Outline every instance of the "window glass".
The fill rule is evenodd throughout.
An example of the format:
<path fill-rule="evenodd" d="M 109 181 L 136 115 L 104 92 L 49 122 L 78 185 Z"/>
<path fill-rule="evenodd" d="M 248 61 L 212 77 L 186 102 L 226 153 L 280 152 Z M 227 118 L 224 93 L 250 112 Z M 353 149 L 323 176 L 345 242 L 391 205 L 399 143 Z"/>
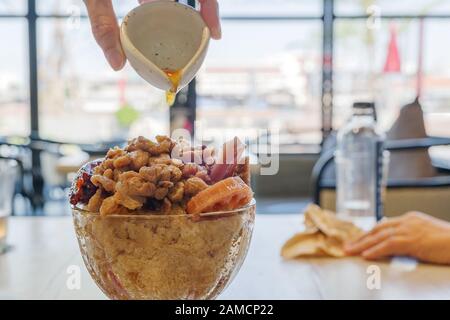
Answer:
<path fill-rule="evenodd" d="M 37 12 L 40 14 L 49 15 L 53 14 L 64 15 L 70 15 L 78 13 L 83 14 L 87 14 L 86 8 L 83 2 L 79 0 L 37 0 Z M 132 9 L 139 4 L 137 0 L 113 0 L 113 4 L 115 11 L 117 15 L 121 16 L 125 15 L 128 11 Z"/>
<path fill-rule="evenodd" d="M 2 47 L 0 51 L 0 135 L 16 135 L 25 136 L 29 134 L 29 113 L 28 90 L 28 63 L 26 49 L 27 51 L 27 31 L 25 19 L 19 18 L 17 19 L 0 19 L 0 37 L 4 43 L 9 44 Z"/>
<path fill-rule="evenodd" d="M 40 18 L 38 22 L 39 68 L 40 128 L 42 137 L 77 142 L 96 142 L 102 140 L 122 139 L 141 134 L 149 136 L 168 132 L 168 111 L 163 92 L 154 88 L 141 79 L 129 65 L 119 72 L 114 72 L 107 63 L 100 49 L 96 44 L 91 34 L 88 20 L 82 20 L 77 24 L 65 19 Z"/>
<path fill-rule="evenodd" d="M 424 50 L 423 54 L 424 58 L 423 66 L 422 95 L 421 100 L 424 108 L 427 133 L 434 136 L 450 136 L 450 66 L 448 62 L 448 53 L 450 49 L 450 45 L 447 41 L 443 41 L 450 33 L 450 20 L 426 20 L 423 27 L 424 41 Z"/>
<path fill-rule="evenodd" d="M 416 95 L 415 78 L 417 70 L 418 48 L 418 21 L 391 20 L 383 20 L 377 29 L 368 29 L 365 20 L 336 20 L 335 26 L 334 87 L 334 127 L 338 129 L 351 113 L 351 107 L 354 101 L 372 100 L 376 102 L 379 121 L 383 129 L 388 129 L 397 116 L 401 106 L 414 100 Z M 384 70 L 389 51 L 389 43 L 392 37 L 396 45 L 400 65 L 398 70 Z M 393 60 L 395 60 L 395 53 L 391 54 Z"/>
<path fill-rule="evenodd" d="M 219 0 L 221 14 L 226 16 L 231 15 L 244 15 L 248 16 L 267 15 L 274 15 L 287 16 L 291 15 L 312 16 L 322 16 L 322 8 L 323 0 L 310 0 L 306 1 L 292 0 L 229 0 L 221 1 Z"/>
<path fill-rule="evenodd" d="M 448 44 L 441 39 L 446 38 L 450 31 L 450 23 L 446 20 L 424 20 L 423 27 L 423 45 L 420 49 L 420 35 L 421 25 L 419 19 L 382 20 L 378 28 L 372 29 L 367 28 L 366 20 L 352 20 L 338 19 L 335 23 L 336 28 L 335 32 L 334 87 L 335 98 L 334 103 L 334 126 L 338 129 L 350 114 L 352 102 L 359 100 L 372 100 L 376 101 L 379 120 L 382 128 L 387 130 L 391 125 L 398 115 L 399 109 L 404 105 L 413 101 L 417 95 L 419 57 L 422 49 L 422 71 L 421 100 L 424 110 L 428 134 L 450 135 L 450 129 L 444 124 L 450 115 L 450 68 L 446 62 L 446 53 L 450 48 Z"/>
<path fill-rule="evenodd" d="M 316 143 L 320 142 L 321 111 L 320 106 L 321 84 L 321 45 L 322 29 L 320 20 L 314 21 L 286 22 L 273 21 L 248 23 L 227 21 L 223 22 L 223 39 L 219 41 L 212 41 L 203 67 L 198 77 L 198 101 L 197 120 L 201 122 L 203 133 L 208 139 L 213 140 L 219 137 L 226 131 L 254 137 L 258 134 L 258 130 L 279 127 L 281 131 L 280 142 L 287 145 Z"/>
<path fill-rule="evenodd" d="M 322 0 L 310 0 L 306 1 L 290 0 L 219 0 L 220 9 L 221 15 L 244 15 L 248 16 L 263 15 L 299 15 L 318 16 L 322 15 Z M 73 6 L 80 6 L 81 12 L 86 13 L 84 6 L 79 0 L 38 0 L 37 5 L 39 14 L 67 14 Z M 138 5 L 138 0 L 113 0 L 114 9 L 118 15 L 124 15 L 134 7 Z M 185 3 L 188 1 L 180 1 Z"/>
<path fill-rule="evenodd" d="M 367 9 L 371 6 L 375 6 L 382 15 L 394 15 L 398 14 L 403 15 L 443 14 L 450 14 L 450 2 L 446 0 L 394 0 L 396 1 L 388 0 L 335 0 L 335 11 L 337 15 L 363 15 L 367 13 Z"/>
<path fill-rule="evenodd" d="M 25 0 L 3 0 L 1 1 L 0 2 L 0 14 L 8 14 L 21 15 L 25 15 L 27 12 L 27 1 Z"/>

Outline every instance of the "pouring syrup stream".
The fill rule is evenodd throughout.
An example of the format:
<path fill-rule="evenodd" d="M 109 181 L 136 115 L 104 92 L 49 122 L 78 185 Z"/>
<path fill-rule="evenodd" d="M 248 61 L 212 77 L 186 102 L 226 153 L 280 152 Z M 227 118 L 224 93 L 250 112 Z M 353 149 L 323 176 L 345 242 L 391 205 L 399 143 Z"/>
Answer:
<path fill-rule="evenodd" d="M 165 69 L 164 71 L 168 77 L 172 85 L 170 89 L 166 91 L 166 101 L 169 106 L 172 106 L 175 100 L 176 94 L 178 90 L 179 83 L 181 79 L 181 70 L 173 71 L 174 70 Z"/>

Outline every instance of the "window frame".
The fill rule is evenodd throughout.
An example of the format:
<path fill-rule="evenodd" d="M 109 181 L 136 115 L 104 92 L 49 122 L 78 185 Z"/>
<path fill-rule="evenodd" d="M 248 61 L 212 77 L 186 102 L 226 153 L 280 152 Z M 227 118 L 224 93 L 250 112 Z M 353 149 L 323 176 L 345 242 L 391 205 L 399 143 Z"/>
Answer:
<path fill-rule="evenodd" d="M 355 19 L 364 20 L 372 17 L 367 14 L 346 15 L 346 14 L 335 15 L 335 0 L 323 0 L 323 10 L 322 15 L 286 15 L 281 16 L 261 15 L 257 16 L 231 15 L 222 16 L 221 19 L 225 21 L 243 21 L 247 22 L 264 21 L 270 22 L 279 21 L 290 21 L 321 20 L 323 25 L 322 40 L 322 78 L 321 85 L 322 94 L 321 98 L 322 114 L 322 138 L 325 138 L 333 129 L 332 121 L 333 113 L 333 66 L 334 32 L 334 22 L 338 20 L 351 20 Z M 36 0 L 27 0 L 28 9 L 26 14 L 0 13 L 0 19 L 6 19 L 25 18 L 28 29 L 28 58 L 29 80 L 30 128 L 30 138 L 39 139 L 39 112 L 37 55 L 38 48 L 37 35 L 37 19 L 58 18 L 64 19 L 69 18 L 69 15 L 63 14 L 38 14 L 36 7 Z M 423 15 L 405 14 L 393 14 L 385 15 L 381 14 L 378 19 L 412 19 L 416 20 L 439 19 L 450 19 L 450 14 L 427 14 Z M 180 108 L 186 108 L 193 114 L 192 121 L 195 121 L 196 101 L 195 83 L 188 90 L 188 99 L 183 99 L 183 103 L 179 102 L 178 104 Z M 193 7 L 195 4 L 196 0 L 188 0 L 187 3 Z M 87 19 L 88 15 L 82 14 L 80 19 Z"/>
<path fill-rule="evenodd" d="M 294 21 L 317 20 L 322 21 L 322 69 L 321 94 L 322 142 L 333 129 L 333 70 L 334 36 L 334 22 L 341 19 L 358 19 L 362 20 L 371 18 L 369 14 L 349 15 L 335 15 L 335 0 L 323 0 L 323 11 L 321 15 L 287 15 L 280 16 L 262 15 L 256 16 L 234 15 L 225 15 L 220 18 L 225 21 L 243 21 L 247 22 L 264 21 L 270 22 L 279 21 Z M 71 17 L 66 14 L 38 14 L 36 7 L 36 0 L 27 0 L 28 9 L 26 14 L 16 14 L 0 13 L 0 19 L 6 19 L 25 18 L 28 30 L 28 41 L 29 99 L 30 121 L 30 140 L 39 139 L 39 118 L 38 79 L 37 56 L 38 49 L 37 34 L 37 19 L 56 18 L 65 19 Z M 185 98 L 176 102 L 176 107 L 170 109 L 172 120 L 172 113 L 181 108 L 186 109 L 190 121 L 195 121 L 196 109 L 196 102 L 195 79 L 186 90 L 187 99 Z M 450 19 L 450 14 L 410 15 L 395 14 L 385 15 L 380 14 L 379 19 L 417 19 L 421 20 L 432 19 Z M 40 166 L 39 155 L 33 152 L 33 163 L 39 170 Z M 196 0 L 188 0 L 187 3 L 192 6 L 195 6 Z M 82 14 L 79 18 L 84 19 L 88 18 L 87 14 Z M 171 130 L 174 129 L 171 123 Z"/>

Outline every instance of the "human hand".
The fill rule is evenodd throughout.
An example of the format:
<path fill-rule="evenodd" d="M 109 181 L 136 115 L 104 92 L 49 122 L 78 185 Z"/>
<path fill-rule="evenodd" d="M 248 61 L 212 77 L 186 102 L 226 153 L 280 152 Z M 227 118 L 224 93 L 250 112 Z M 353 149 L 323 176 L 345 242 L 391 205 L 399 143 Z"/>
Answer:
<path fill-rule="evenodd" d="M 120 42 L 120 33 L 118 24 L 111 0 L 84 0 L 91 23 L 92 32 L 96 41 L 103 51 L 106 58 L 110 65 L 114 70 L 118 70 L 122 69 L 126 62 L 126 58 Z M 200 14 L 209 28 L 213 39 L 221 39 L 221 32 L 218 3 L 217 0 L 199 0 L 200 4 Z M 149 2 L 154 0 L 139 0 L 139 3 Z"/>
<path fill-rule="evenodd" d="M 345 249 L 348 255 L 362 255 L 364 258 L 372 260 L 395 255 L 405 255 L 413 257 L 425 262 L 444 264 L 450 264 L 450 223 L 440 220 L 419 212 L 408 212 L 402 216 L 383 220 L 370 231 L 355 241 L 346 245 Z"/>

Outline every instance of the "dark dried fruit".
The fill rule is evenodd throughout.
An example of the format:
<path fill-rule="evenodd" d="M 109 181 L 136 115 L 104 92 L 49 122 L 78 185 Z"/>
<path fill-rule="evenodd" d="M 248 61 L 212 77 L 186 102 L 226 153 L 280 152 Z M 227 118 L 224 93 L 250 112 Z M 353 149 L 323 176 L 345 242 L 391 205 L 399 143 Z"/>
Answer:
<path fill-rule="evenodd" d="M 98 188 L 91 182 L 91 178 L 93 174 L 93 169 L 100 164 L 103 159 L 99 159 L 87 163 L 79 170 L 70 190 L 69 195 L 70 202 L 72 205 L 76 205 L 80 203 L 84 204 L 88 203 L 90 198 L 95 194 Z"/>

